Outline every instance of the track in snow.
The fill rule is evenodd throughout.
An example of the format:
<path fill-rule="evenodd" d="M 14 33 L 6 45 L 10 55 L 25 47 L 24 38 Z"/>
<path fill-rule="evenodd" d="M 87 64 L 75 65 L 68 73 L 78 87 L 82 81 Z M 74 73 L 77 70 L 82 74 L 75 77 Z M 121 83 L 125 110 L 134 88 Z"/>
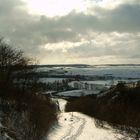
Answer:
<path fill-rule="evenodd" d="M 109 132 L 109 130 L 97 128 L 95 125 L 94 119 L 87 116 L 81 113 L 75 112 L 74 111 L 72 115 L 72 112 L 66 113 L 65 111 L 65 107 L 66 101 L 59 99 L 59 105 L 61 113 L 59 114 L 58 119 L 58 124 L 56 127 L 52 127 L 54 128 L 53 131 L 51 131 L 46 139 L 47 140 L 86 140 L 84 139 L 93 140 L 117 140 L 119 137 L 121 140 L 122 136 L 121 135 L 117 135 L 112 132 L 111 129 Z"/>
<path fill-rule="evenodd" d="M 86 120 L 84 118 L 80 118 L 76 116 L 73 116 L 73 123 L 69 124 L 70 129 L 69 130 L 67 133 L 68 134 L 66 134 L 60 139 L 63 140 L 76 140 L 77 137 L 80 136 L 83 131 L 84 127 L 86 123 Z M 77 130 L 75 130 L 77 131 L 73 133 L 73 131 L 75 128 L 76 123 L 79 123 L 80 121 L 80 124 Z M 75 120 L 77 121 L 74 121 Z"/>

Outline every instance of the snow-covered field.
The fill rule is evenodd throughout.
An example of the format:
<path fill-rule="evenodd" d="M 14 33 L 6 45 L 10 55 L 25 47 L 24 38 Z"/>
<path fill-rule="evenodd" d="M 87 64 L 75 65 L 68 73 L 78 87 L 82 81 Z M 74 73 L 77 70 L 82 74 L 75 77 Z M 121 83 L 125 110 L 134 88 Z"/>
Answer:
<path fill-rule="evenodd" d="M 40 71 L 47 71 L 51 73 L 53 70 L 53 74 L 56 72 L 56 75 L 60 75 L 57 72 L 58 70 L 58 72 L 62 71 L 63 74 L 61 74 L 65 77 L 65 75 L 84 75 L 85 77 L 100 76 L 106 77 L 110 76 L 113 78 L 109 79 L 103 78 L 103 79 L 93 78 L 92 80 L 88 80 L 82 81 L 84 80 L 78 81 L 73 81 L 68 84 L 75 89 L 79 89 L 77 90 L 67 91 L 58 93 L 58 95 L 67 96 L 80 96 L 92 94 L 97 94 L 101 92 L 101 91 L 105 91 L 113 85 L 115 85 L 119 82 L 121 81 L 130 82 L 135 82 L 139 80 L 140 80 L 140 66 L 138 65 L 133 65 L 117 66 L 113 66 L 103 65 L 105 66 L 100 65 L 102 66 L 97 66 L 79 67 L 53 67 L 49 68 L 45 67 L 41 68 Z M 41 82 L 42 81 L 46 83 L 49 82 L 53 83 L 53 82 L 57 81 L 61 82 L 61 81 L 66 78 L 53 78 L 49 77 L 50 78 L 41 78 Z M 64 70 L 64 74 L 63 72 Z M 88 85 L 85 85 L 86 84 Z"/>
<path fill-rule="evenodd" d="M 70 112 L 66 113 L 65 111 L 65 107 L 66 101 L 62 99 L 56 99 L 54 100 L 58 100 L 60 109 L 61 111 L 59 115 L 58 116 L 58 126 L 54 126 L 54 127 L 53 131 L 51 131 L 46 139 L 47 140 L 118 140 L 118 139 L 122 140 L 123 138 L 122 134 L 117 134 L 109 127 L 106 129 L 98 127 L 96 127 L 95 123 L 95 119 L 81 113 L 75 112 Z M 114 80 L 101 80 L 97 79 L 92 81 L 82 81 L 82 85 L 80 80 L 80 86 L 84 89 L 73 90 L 71 91 L 59 92 L 58 95 L 63 96 L 82 96 L 90 94 L 97 94 L 104 88 L 96 88 L 99 90 L 86 90 L 84 86 L 84 88 L 82 87 L 83 83 L 87 83 L 89 85 L 97 85 L 95 86 L 101 85 L 101 87 L 107 87 L 107 88 L 114 84 L 117 84 L 119 80 L 120 81 L 124 81 L 129 82 L 136 81 L 140 79 L 140 66 L 98 66 L 94 67 L 83 68 L 73 67 L 66 67 L 60 70 L 62 70 L 67 71 L 66 75 L 77 75 L 106 76 L 112 76 Z M 71 83 L 69 84 L 74 85 L 75 80 Z M 104 94 L 100 95 L 103 96 Z M 54 69 L 57 70 L 57 68 Z"/>
<path fill-rule="evenodd" d="M 83 90 L 72 90 L 70 91 L 60 92 L 56 95 L 63 96 L 73 96 L 77 97 L 82 95 L 83 94 Z"/>
<path fill-rule="evenodd" d="M 102 65 L 100 66 L 91 66 L 83 68 L 73 67 L 56 67 L 48 68 L 46 67 L 40 68 L 40 71 L 51 71 L 55 70 L 55 72 L 60 72 L 60 71 L 65 73 L 65 75 L 90 75 L 94 76 L 92 75 L 102 76 L 106 76 L 110 75 L 116 78 L 118 77 L 121 78 L 140 78 L 140 66 L 138 65 L 132 65 L 118 66 L 114 66 Z"/>
<path fill-rule="evenodd" d="M 52 83 L 56 81 L 63 82 L 61 81 L 67 79 L 65 78 L 40 78 L 41 81 L 45 83 L 49 82 Z"/>
<path fill-rule="evenodd" d="M 72 97 L 78 97 L 87 95 L 96 94 L 97 94 L 101 91 L 99 90 L 93 90 L 95 91 L 89 90 L 72 90 L 70 91 L 60 92 L 56 94 L 60 96 L 64 96 L 67 97 L 65 96 Z"/>
<path fill-rule="evenodd" d="M 48 135 L 47 140 L 117 140 L 117 138 L 120 138 L 120 140 L 123 136 L 119 134 L 115 134 L 112 129 L 107 129 L 99 128 L 95 126 L 95 121 L 93 118 L 89 117 L 86 115 L 76 112 L 72 112 L 68 113 L 64 112 L 65 100 L 59 99 L 58 100 L 61 107 L 61 112 L 58 117 L 58 126 L 54 128 L 54 130 Z"/>
<path fill-rule="evenodd" d="M 114 77 L 130 78 L 140 78 L 140 66 L 97 66 L 97 67 L 81 68 L 74 68 L 68 69 L 68 74 L 72 74 L 77 75 L 75 74 L 86 75 L 97 75 L 101 76 L 112 75 Z"/>

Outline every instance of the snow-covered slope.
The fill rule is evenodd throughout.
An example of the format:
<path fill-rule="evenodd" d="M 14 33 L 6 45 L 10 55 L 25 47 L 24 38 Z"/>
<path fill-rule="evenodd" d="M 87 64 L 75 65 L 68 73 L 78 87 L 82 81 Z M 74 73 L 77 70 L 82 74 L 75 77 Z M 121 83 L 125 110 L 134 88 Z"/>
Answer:
<path fill-rule="evenodd" d="M 60 107 L 61 112 L 58 117 L 58 126 L 55 126 L 53 131 L 50 133 L 46 139 L 47 140 L 117 140 L 117 138 L 122 138 L 123 136 L 118 134 L 116 135 L 111 129 L 107 129 L 99 128 L 95 126 L 95 121 L 93 118 L 89 117 L 86 115 L 76 112 L 70 112 L 68 113 L 64 112 L 64 108 L 65 108 L 66 101 L 61 99 L 58 99 L 58 100 Z"/>
<path fill-rule="evenodd" d="M 58 127 L 48 136 L 48 140 L 117 140 L 117 138 L 121 138 L 122 137 L 121 135 L 117 135 L 110 130 L 106 129 L 97 128 L 95 125 L 94 119 L 87 116 L 83 114 L 75 112 L 71 113 L 61 113 L 59 117 L 59 127 Z"/>

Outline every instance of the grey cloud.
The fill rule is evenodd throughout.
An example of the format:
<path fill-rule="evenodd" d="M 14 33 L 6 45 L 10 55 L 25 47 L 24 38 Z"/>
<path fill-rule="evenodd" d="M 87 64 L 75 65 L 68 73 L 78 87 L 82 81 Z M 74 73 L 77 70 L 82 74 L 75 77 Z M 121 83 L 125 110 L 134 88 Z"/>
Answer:
<path fill-rule="evenodd" d="M 35 17 L 28 14 L 27 12 L 19 10 L 15 10 L 21 3 L 20 4 L 18 0 L 10 0 L 13 1 L 6 7 L 11 6 L 9 7 L 14 6 L 10 10 L 12 11 L 6 13 L 7 7 L 5 10 L 5 14 L 1 15 L 0 23 L 1 29 L 1 33 L 7 36 L 14 36 L 14 38 L 18 37 L 18 40 L 22 38 L 23 37 L 27 39 L 33 40 L 35 40 L 31 42 L 36 42 L 37 36 L 38 34 L 38 38 L 42 38 L 39 43 L 56 42 L 60 42 L 64 40 L 67 41 L 76 41 L 80 40 L 79 35 L 79 34 L 84 37 L 85 36 L 90 32 L 114 32 L 112 31 L 121 32 L 140 32 L 140 5 L 122 5 L 112 10 L 108 10 L 102 9 L 98 10 L 99 14 L 101 14 L 103 18 L 98 18 L 100 17 L 91 15 L 87 15 L 83 13 L 79 13 L 73 12 L 66 16 L 57 18 L 57 19 L 53 18 L 49 18 L 44 16 L 39 17 Z M 9 0 L 5 0 L 7 4 Z M 13 2 L 14 2 L 13 6 L 12 3 Z M 17 1 L 17 6 L 16 4 Z"/>
<path fill-rule="evenodd" d="M 67 49 L 67 54 L 71 55 L 76 58 L 89 58 L 96 57 L 98 58 L 103 57 L 114 56 L 116 58 L 122 58 L 127 60 L 128 59 L 132 59 L 136 58 L 139 59 L 140 57 L 139 53 L 140 51 L 140 41 L 139 43 L 140 38 L 140 36 L 138 40 L 138 36 L 136 36 L 131 34 L 127 36 L 127 40 L 125 37 L 120 38 L 121 37 L 115 37 L 110 41 L 114 43 L 112 44 L 108 43 L 110 42 L 102 41 L 102 43 L 98 42 L 98 43 L 91 42 L 83 43 L 83 44 L 76 47 L 71 48 Z M 96 35 L 94 40 L 96 41 L 99 39 L 97 39 Z M 110 36 L 114 36 L 112 33 Z M 106 38 L 108 35 L 109 34 L 106 34 Z M 125 41 L 124 39 L 125 38 Z"/>
<path fill-rule="evenodd" d="M 5 37 L 9 39 L 13 42 L 13 45 L 17 46 L 26 51 L 30 55 L 36 56 L 42 59 L 46 57 L 46 55 L 55 57 L 58 53 L 62 58 L 62 59 L 70 57 L 74 57 L 78 59 L 81 58 L 99 57 L 106 56 L 114 56 L 124 58 L 129 58 L 133 59 L 134 57 L 139 59 L 139 55 L 138 52 L 140 51 L 139 46 L 140 45 L 139 41 L 140 37 L 136 35 L 140 30 L 140 5 L 132 4 L 124 4 L 117 7 L 111 10 L 107 10 L 99 8 L 93 8 L 93 13 L 95 9 L 98 15 L 89 15 L 82 13 L 77 13 L 74 11 L 67 15 L 62 17 L 53 18 L 49 18 L 45 16 L 35 16 L 29 15 L 24 7 L 24 3 L 19 0 L 0 0 L 0 34 Z M 122 34 L 128 32 L 124 37 L 116 38 L 113 40 L 114 45 L 104 43 L 104 45 L 97 44 L 91 43 L 86 43 L 77 47 L 69 48 L 65 54 L 60 50 L 55 52 L 47 51 L 41 46 L 43 46 L 48 43 L 55 43 L 64 41 L 73 42 L 80 42 L 82 38 L 90 42 L 92 40 L 96 40 L 96 33 L 99 37 L 103 33 L 107 35 L 114 31 Z M 129 43 L 128 40 L 131 40 L 135 43 Z M 102 37 L 101 40 L 96 41 L 102 42 Z M 130 34 L 134 34 L 131 37 Z M 92 35 L 93 32 L 95 35 Z M 111 38 L 111 36 L 108 37 Z"/>
<path fill-rule="evenodd" d="M 62 25 L 71 27 L 72 29 L 80 31 L 81 30 L 85 32 L 86 31 L 93 30 L 91 31 L 106 32 L 114 32 L 112 31 L 121 32 L 139 32 L 140 30 L 140 9 L 140 5 L 130 5 L 124 4 L 126 5 L 121 5 L 118 7 L 112 10 L 99 9 L 97 8 L 93 9 L 93 13 L 95 9 L 96 10 L 99 10 L 94 12 L 98 12 L 98 14 L 102 17 L 99 17 L 95 15 L 86 15 L 83 13 L 76 14 L 74 12 L 60 19 L 60 21 Z"/>
<path fill-rule="evenodd" d="M 139 15 L 140 11 L 140 5 L 123 5 L 119 7 L 108 14 L 109 15 L 108 18 L 108 22 L 110 22 L 110 28 L 111 26 L 113 31 L 113 28 L 117 30 L 115 31 L 126 32 L 139 32 L 140 30 L 140 13 Z"/>
<path fill-rule="evenodd" d="M 16 10 L 17 6 L 19 6 L 23 4 L 21 1 L 17 0 L 0 0 L 0 15 L 4 14 L 6 12 L 10 14 L 12 10 Z"/>

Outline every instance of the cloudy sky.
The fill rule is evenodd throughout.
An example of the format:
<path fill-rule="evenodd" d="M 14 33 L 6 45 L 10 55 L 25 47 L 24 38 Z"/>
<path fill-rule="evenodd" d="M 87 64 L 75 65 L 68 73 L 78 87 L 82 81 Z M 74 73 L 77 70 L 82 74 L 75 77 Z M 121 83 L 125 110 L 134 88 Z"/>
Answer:
<path fill-rule="evenodd" d="M 96 64 L 106 64 L 111 63 L 115 64 L 126 63 L 140 63 L 140 0 L 0 0 L 0 36 L 5 37 L 6 41 L 10 43 L 14 47 L 21 49 L 25 51 L 26 55 L 33 57 L 39 60 L 41 64 L 64 64 L 73 63 Z"/>

